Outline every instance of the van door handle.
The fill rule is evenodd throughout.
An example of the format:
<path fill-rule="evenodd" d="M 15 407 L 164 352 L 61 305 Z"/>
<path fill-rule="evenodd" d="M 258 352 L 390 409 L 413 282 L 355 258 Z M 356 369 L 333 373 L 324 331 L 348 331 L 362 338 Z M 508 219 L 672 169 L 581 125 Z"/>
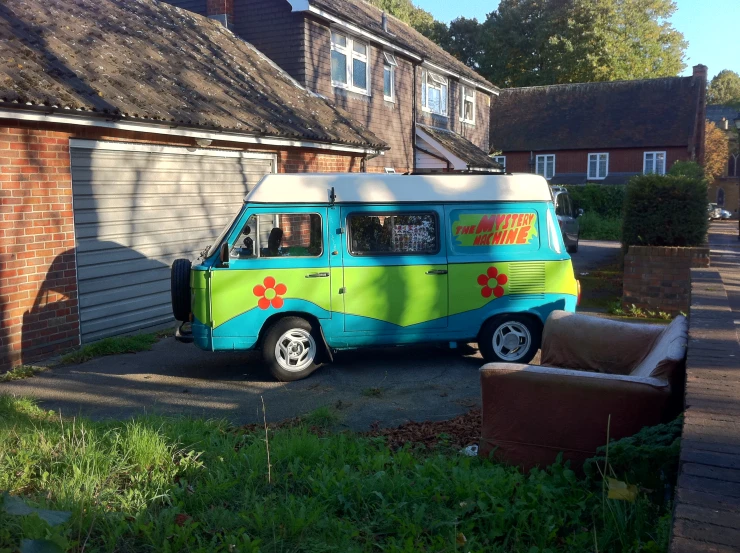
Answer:
<path fill-rule="evenodd" d="M 320 273 L 315 273 L 308 274 L 304 277 L 306 278 L 321 278 L 328 277 L 331 275 L 327 272 L 318 272 Z"/>
<path fill-rule="evenodd" d="M 439 269 L 441 270 L 434 270 L 426 271 L 426 273 L 424 274 L 431 275 L 443 275 L 448 273 L 448 271 L 447 270 L 443 270 Z"/>

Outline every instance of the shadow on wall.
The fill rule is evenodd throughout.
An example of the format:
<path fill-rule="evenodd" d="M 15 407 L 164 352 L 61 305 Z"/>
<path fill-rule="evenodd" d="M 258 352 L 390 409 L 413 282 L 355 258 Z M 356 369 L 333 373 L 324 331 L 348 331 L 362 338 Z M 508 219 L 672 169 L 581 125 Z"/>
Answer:
<path fill-rule="evenodd" d="M 89 264 L 79 266 L 79 299 L 75 284 L 75 259 L 86 259 L 72 248 L 57 256 L 52 263 L 30 309 L 23 315 L 20 358 L 24 364 L 80 344 L 80 336 L 83 343 L 111 335 L 134 331 L 144 326 L 165 323 L 171 319 L 169 280 L 169 266 L 159 261 L 148 258 L 137 251 L 114 242 L 95 241 L 87 245 L 91 249 L 102 253 L 97 255 L 114 256 L 117 261 L 130 267 L 129 271 L 112 280 L 99 274 L 100 269 Z"/>

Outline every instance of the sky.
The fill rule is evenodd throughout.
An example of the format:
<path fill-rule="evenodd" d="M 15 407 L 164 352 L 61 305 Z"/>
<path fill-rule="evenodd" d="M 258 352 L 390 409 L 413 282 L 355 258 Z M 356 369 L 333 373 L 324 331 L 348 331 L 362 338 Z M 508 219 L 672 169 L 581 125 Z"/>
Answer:
<path fill-rule="evenodd" d="M 689 42 L 685 60 L 686 66 L 685 75 L 691 74 L 691 67 L 699 63 L 707 65 L 710 79 L 722 69 L 730 69 L 740 74 L 740 2 L 736 0 L 675 0 L 678 8 L 671 21 L 676 29 L 684 34 L 685 39 Z M 448 0 L 414 0 L 416 5 L 432 13 L 436 19 L 448 23 L 453 19 L 460 16 L 471 18 L 476 17 L 480 21 L 484 20 L 487 14 L 495 9 L 499 0 L 467 0 L 459 3 Z"/>

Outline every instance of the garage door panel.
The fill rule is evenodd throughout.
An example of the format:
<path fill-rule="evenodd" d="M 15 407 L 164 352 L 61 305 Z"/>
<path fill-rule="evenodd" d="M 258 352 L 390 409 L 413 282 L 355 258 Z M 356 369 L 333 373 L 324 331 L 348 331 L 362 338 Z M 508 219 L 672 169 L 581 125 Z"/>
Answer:
<path fill-rule="evenodd" d="M 171 320 L 169 283 L 171 262 L 183 256 L 192 259 L 210 243 L 239 208 L 248 190 L 266 174 L 273 171 L 273 158 L 232 152 L 189 151 L 185 148 L 165 148 L 97 143 L 85 148 L 79 143 L 71 148 L 82 342 L 85 342 L 150 326 Z"/>

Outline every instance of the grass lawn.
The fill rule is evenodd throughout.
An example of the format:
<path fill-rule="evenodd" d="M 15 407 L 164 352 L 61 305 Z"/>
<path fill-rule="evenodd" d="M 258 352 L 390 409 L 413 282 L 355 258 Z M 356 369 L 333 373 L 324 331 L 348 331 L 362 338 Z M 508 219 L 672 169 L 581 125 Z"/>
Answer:
<path fill-rule="evenodd" d="M 560 464 L 525 475 L 515 469 L 461 454 L 443 440 L 430 449 L 409 445 L 391 450 L 386 439 L 311 427 L 305 420 L 269 430 L 269 463 L 264 428 L 238 428 L 221 421 L 178 418 L 138 418 L 124 423 L 60 419 L 59 413 L 45 412 L 27 400 L 0 396 L 0 490 L 23 498 L 30 506 L 71 511 L 70 521 L 51 528 L 36 515 L 12 516 L 0 508 L 0 551 L 15 551 L 22 538 L 52 540 L 68 551 L 339 552 L 497 552 L 593 552 L 666 551 L 670 523 L 670 505 L 658 506 L 641 492 L 634 503 L 604 498 L 600 482 L 584 480 Z M 309 417 L 310 424 L 333 424 L 337 420 L 326 412 Z"/>

